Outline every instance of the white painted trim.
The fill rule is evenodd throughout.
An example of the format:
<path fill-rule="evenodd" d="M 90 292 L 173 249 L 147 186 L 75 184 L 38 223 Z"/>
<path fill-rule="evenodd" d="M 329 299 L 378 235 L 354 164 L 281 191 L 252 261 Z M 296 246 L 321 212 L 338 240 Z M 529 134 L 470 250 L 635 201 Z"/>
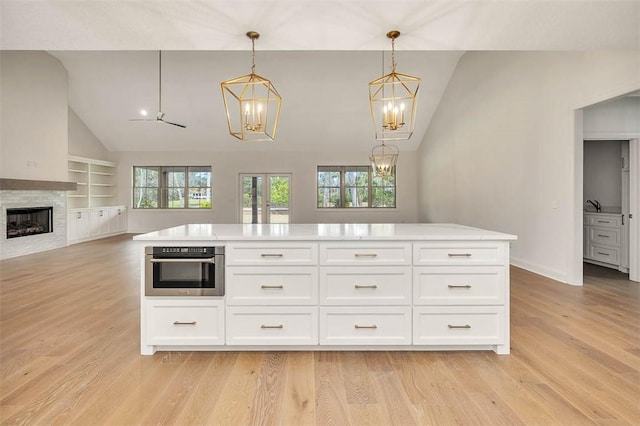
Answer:
<path fill-rule="evenodd" d="M 630 192 L 629 205 L 630 213 L 634 216 L 629 221 L 629 279 L 633 281 L 640 282 L 640 139 L 636 138 L 629 141 L 630 158 L 629 167 L 630 178 L 629 187 Z"/>
<path fill-rule="evenodd" d="M 545 266 L 528 262 L 519 258 L 510 257 L 510 264 L 519 268 L 524 269 L 531 272 L 536 274 L 541 275 L 559 282 L 571 285 L 581 286 L 583 283 L 575 284 L 569 281 L 567 275 L 558 270 L 548 268 Z M 582 251 L 581 253 L 581 260 L 582 258 Z"/>
<path fill-rule="evenodd" d="M 583 138 L 585 140 L 627 140 L 640 137 L 640 133 L 633 133 L 629 132 L 623 133 L 593 132 L 588 133 L 584 133 Z"/>

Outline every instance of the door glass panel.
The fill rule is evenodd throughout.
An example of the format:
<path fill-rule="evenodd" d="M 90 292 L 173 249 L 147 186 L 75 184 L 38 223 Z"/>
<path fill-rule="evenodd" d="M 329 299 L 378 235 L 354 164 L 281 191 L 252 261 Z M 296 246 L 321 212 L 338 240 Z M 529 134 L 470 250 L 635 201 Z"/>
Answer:
<path fill-rule="evenodd" d="M 242 176 L 242 224 L 263 223 L 262 216 L 262 199 L 263 176 Z"/>
<path fill-rule="evenodd" d="M 290 211 L 289 201 L 290 199 L 290 183 L 289 176 L 277 176 L 269 175 L 269 192 L 270 198 L 268 206 L 269 206 L 269 223 L 289 223 Z"/>

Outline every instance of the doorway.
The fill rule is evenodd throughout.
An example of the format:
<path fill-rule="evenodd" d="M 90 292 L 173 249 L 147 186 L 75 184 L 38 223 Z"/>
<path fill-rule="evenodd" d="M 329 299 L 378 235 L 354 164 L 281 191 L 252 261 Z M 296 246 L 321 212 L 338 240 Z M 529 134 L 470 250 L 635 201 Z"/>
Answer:
<path fill-rule="evenodd" d="M 285 224 L 291 222 L 291 174 L 276 173 L 278 174 L 263 173 L 261 174 L 240 174 L 239 180 L 240 194 L 240 204 L 239 209 L 240 223 L 245 224 Z"/>

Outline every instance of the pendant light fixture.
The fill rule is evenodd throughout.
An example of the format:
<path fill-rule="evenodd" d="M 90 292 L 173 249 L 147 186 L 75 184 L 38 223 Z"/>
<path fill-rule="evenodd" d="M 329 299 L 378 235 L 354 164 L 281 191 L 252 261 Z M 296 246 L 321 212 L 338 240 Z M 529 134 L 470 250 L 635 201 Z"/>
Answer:
<path fill-rule="evenodd" d="M 230 135 L 244 141 L 271 141 L 275 140 L 282 99 L 273 85 L 269 80 L 255 73 L 255 41 L 259 38 L 260 34 L 254 31 L 245 33 L 252 43 L 252 65 L 250 74 L 222 82 L 221 86 Z"/>
<path fill-rule="evenodd" d="M 387 176 L 391 176 L 395 174 L 397 160 L 399 152 L 398 148 L 393 145 L 385 145 L 383 141 L 381 145 L 374 146 L 371 152 L 370 161 L 374 175 L 383 177 Z"/>
<path fill-rule="evenodd" d="M 392 41 L 391 73 L 370 82 L 369 87 L 370 108 L 375 130 L 376 140 L 405 140 L 410 138 L 414 130 L 417 94 L 421 80 L 420 78 L 396 72 L 395 51 L 395 41 L 400 35 L 399 31 L 394 30 L 387 33 L 387 37 Z"/>

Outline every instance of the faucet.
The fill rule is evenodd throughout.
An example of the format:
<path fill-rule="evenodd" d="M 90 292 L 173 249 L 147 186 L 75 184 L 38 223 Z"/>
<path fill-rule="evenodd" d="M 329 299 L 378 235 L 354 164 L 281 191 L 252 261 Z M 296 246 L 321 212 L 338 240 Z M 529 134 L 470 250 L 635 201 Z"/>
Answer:
<path fill-rule="evenodd" d="M 587 200 L 587 203 L 590 203 L 596 210 L 596 212 L 600 212 L 601 210 L 601 204 L 596 200 Z"/>

